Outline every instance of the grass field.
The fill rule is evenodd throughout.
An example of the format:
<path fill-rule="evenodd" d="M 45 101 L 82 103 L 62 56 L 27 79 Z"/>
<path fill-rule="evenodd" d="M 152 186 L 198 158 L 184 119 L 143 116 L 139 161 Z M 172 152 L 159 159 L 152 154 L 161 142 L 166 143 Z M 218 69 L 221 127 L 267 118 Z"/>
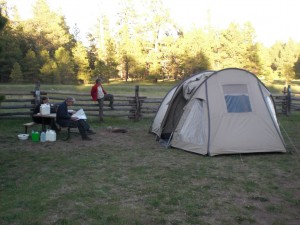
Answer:
<path fill-rule="evenodd" d="M 154 83 L 145 82 L 120 82 L 114 81 L 116 82 L 104 83 L 103 85 L 106 90 L 111 93 L 118 94 L 129 94 L 133 95 L 136 84 L 140 87 L 140 92 L 142 96 L 155 97 L 162 97 L 175 85 L 179 82 L 170 81 Z M 86 85 L 53 85 L 41 84 L 41 90 L 71 91 L 72 92 L 77 91 L 83 93 L 89 93 L 91 88 L 92 84 Z M 33 91 L 35 88 L 35 84 L 0 84 L 0 88 L 1 92 L 21 91 Z M 264 83 L 269 89 L 272 93 L 282 93 L 284 86 L 284 82 L 277 81 L 272 83 Z M 293 91 L 300 93 L 300 87 L 298 83 L 296 83 L 291 85 Z"/>
<path fill-rule="evenodd" d="M 148 132 L 152 119 L 146 119 L 136 122 L 123 118 L 107 118 L 103 124 L 99 124 L 96 119 L 89 121 L 97 134 L 93 135 L 91 142 L 82 142 L 77 134 L 72 134 L 70 141 L 63 141 L 59 133 L 57 142 L 35 143 L 29 140 L 20 142 L 15 136 L 23 130 L 22 124 L 29 119 L 0 120 L 0 225 L 46 224 L 77 225 L 87 224 L 98 225 L 153 225 L 212 224 L 250 224 L 297 225 L 300 220 L 300 163 L 300 141 L 299 137 L 300 121 L 300 113 L 293 112 L 290 116 L 279 116 L 282 132 L 287 145 L 287 153 L 281 154 L 276 153 L 262 154 L 230 155 L 211 157 L 193 154 L 177 149 L 167 149 L 155 142 L 155 137 Z M 148 97 L 150 92 L 167 89 L 165 85 L 159 86 L 144 85 L 141 88 Z M 111 133 L 106 130 L 107 126 L 116 126 L 128 128 L 128 133 Z M 125 90 L 131 91 L 133 86 L 128 85 L 122 86 L 112 84 L 107 87 L 114 92 Z M 74 87 L 86 92 L 90 87 Z"/>
<path fill-rule="evenodd" d="M 103 88 L 110 93 L 117 95 L 135 95 L 135 86 L 137 85 L 139 86 L 140 94 L 141 96 L 154 97 L 162 97 L 177 83 L 173 82 L 160 82 L 156 84 L 150 83 L 121 82 L 112 82 L 108 84 L 107 83 L 103 84 Z M 40 89 L 43 90 L 62 91 L 77 92 L 89 94 L 92 84 L 88 85 L 47 85 L 41 84 Z M 25 84 L 0 84 L 0 89 L 2 93 L 8 92 L 12 92 L 12 90 L 15 92 L 32 91 L 35 89 L 35 85 Z"/>
<path fill-rule="evenodd" d="M 148 130 L 151 120 L 133 122 L 123 119 L 109 119 L 101 126 L 95 121 L 90 121 L 97 133 L 91 142 L 82 142 L 78 136 L 73 135 L 70 141 L 66 142 L 59 139 L 55 142 L 38 143 L 17 140 L 16 135 L 23 128 L 19 126 L 25 121 L 20 119 L 1 121 L 0 128 L 0 225 L 19 224 L 110 224 L 114 225 L 125 224 L 145 225 L 172 224 L 254 224 L 295 225 L 299 223 L 300 199 L 299 130 L 300 114 L 292 114 L 292 116 L 279 118 L 287 133 L 283 133 L 287 142 L 287 153 L 236 155 L 209 157 L 189 153 L 175 149 L 166 149 L 158 144 Z M 110 133 L 105 129 L 107 125 L 126 127 L 130 131 L 124 134 Z"/>

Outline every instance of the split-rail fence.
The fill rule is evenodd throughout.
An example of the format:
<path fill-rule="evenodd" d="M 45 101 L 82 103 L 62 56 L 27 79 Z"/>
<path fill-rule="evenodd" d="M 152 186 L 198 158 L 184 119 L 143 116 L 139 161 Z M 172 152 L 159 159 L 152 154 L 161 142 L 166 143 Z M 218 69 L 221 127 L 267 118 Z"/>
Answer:
<path fill-rule="evenodd" d="M 73 108 L 75 110 L 83 108 L 88 117 L 99 117 L 99 108 L 98 103 L 91 100 L 91 96 L 87 93 L 80 93 L 56 91 L 41 91 L 39 85 L 36 85 L 35 90 L 28 92 L 8 92 L 4 93 L 0 91 L 0 96 L 4 96 L 0 103 L 0 119 L 9 118 L 31 117 L 33 109 L 38 102 L 41 96 L 49 96 L 51 104 L 58 104 L 65 100 L 69 96 L 76 97 L 76 103 Z M 140 96 L 139 91 L 139 86 L 135 86 L 135 90 L 133 90 L 132 95 L 114 95 L 114 110 L 111 110 L 108 106 L 108 102 L 105 102 L 103 112 L 105 117 L 126 117 L 133 120 L 138 120 L 142 118 L 153 117 L 163 99 L 164 98 L 151 98 L 144 96 Z M 300 93 L 292 92 L 289 86 L 283 90 L 282 94 L 273 94 L 273 98 L 275 102 L 277 114 L 289 115 L 293 111 L 300 110 Z"/>

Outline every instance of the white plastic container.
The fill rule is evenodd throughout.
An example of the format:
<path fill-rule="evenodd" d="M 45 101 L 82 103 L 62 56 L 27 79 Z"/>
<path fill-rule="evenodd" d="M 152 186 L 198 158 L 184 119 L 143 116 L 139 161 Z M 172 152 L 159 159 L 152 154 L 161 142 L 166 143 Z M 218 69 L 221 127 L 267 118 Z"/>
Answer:
<path fill-rule="evenodd" d="M 18 134 L 19 141 L 20 140 L 27 140 L 29 136 L 29 134 Z"/>
<path fill-rule="evenodd" d="M 56 132 L 53 130 L 47 130 L 46 133 L 46 141 L 50 141 L 51 142 L 56 141 Z"/>
<path fill-rule="evenodd" d="M 42 115 L 46 115 L 50 114 L 50 104 L 41 104 L 40 108 L 40 112 Z"/>
<path fill-rule="evenodd" d="M 40 139 L 41 142 L 45 142 L 46 140 L 46 134 L 43 130 L 43 132 L 41 132 Z"/>

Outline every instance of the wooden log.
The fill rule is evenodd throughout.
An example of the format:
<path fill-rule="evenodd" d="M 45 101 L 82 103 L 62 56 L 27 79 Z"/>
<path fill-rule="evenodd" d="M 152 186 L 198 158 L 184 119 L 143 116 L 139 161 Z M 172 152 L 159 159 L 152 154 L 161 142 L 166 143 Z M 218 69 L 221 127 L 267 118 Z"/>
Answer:
<path fill-rule="evenodd" d="M 30 112 L 10 112 L 8 113 L 0 113 L 0 117 L 5 116 L 11 116 L 22 115 L 26 115 L 30 117 L 31 117 L 31 116 Z"/>
<path fill-rule="evenodd" d="M 29 102 L 33 100 L 32 98 L 30 99 L 6 99 L 1 102 Z"/>
<path fill-rule="evenodd" d="M 31 105 L 15 105 L 11 106 L 0 106 L 0 109 L 31 109 L 34 107 Z"/>

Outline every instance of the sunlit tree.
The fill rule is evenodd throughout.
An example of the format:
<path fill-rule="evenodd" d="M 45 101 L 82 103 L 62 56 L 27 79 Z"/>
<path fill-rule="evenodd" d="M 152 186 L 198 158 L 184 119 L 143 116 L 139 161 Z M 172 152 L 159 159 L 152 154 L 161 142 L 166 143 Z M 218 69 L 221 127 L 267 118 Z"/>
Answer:
<path fill-rule="evenodd" d="M 133 64 L 135 60 L 133 56 L 134 49 L 135 29 L 137 21 L 137 14 L 134 5 L 132 1 L 127 1 L 125 2 L 121 2 L 121 10 L 118 15 L 117 28 L 116 43 L 118 51 L 118 60 L 120 65 L 120 69 L 122 76 L 126 81 L 129 79 L 130 69 Z"/>
<path fill-rule="evenodd" d="M 279 78 L 285 79 L 286 83 L 288 84 L 295 76 L 294 66 L 298 59 L 300 54 L 300 45 L 296 43 L 292 40 L 290 40 L 286 43 L 278 42 L 276 43 L 270 48 L 272 64 L 271 67 L 275 75 Z"/>
<path fill-rule="evenodd" d="M 42 48 L 48 50 L 51 55 L 53 55 L 54 51 L 60 47 L 71 48 L 72 37 L 69 32 L 69 28 L 66 23 L 64 16 L 60 15 L 57 13 L 51 10 L 46 0 L 37 0 L 33 6 L 33 17 L 27 21 L 26 25 L 24 30 L 28 36 L 30 36 L 34 39 L 35 47 L 38 48 Z"/>
<path fill-rule="evenodd" d="M 259 43 L 257 44 L 259 61 L 260 62 L 261 68 L 259 73 L 255 73 L 257 74 L 259 78 L 264 79 L 271 81 L 275 78 L 272 75 L 272 70 L 270 66 L 271 64 L 271 59 L 269 49 L 263 45 Z"/>
<path fill-rule="evenodd" d="M 101 77 L 103 81 L 109 81 L 110 78 L 117 78 L 118 73 L 118 69 L 117 54 L 116 40 L 113 36 L 112 31 L 110 28 L 110 22 L 107 17 L 108 16 L 103 15 L 99 18 L 98 22 L 95 37 L 97 45 L 96 45 L 98 49 L 97 54 L 94 54 L 94 56 L 97 56 L 98 60 L 99 60 L 105 64 L 99 63 L 98 62 L 98 67 L 97 71 L 99 70 L 99 66 L 100 64 L 103 71 L 101 73 Z M 94 76 L 98 77 L 99 76 L 99 72 Z M 91 52 L 93 48 L 90 48 Z M 90 55 L 93 56 L 93 54 Z"/>
<path fill-rule="evenodd" d="M 42 67 L 40 68 L 40 72 L 41 74 L 40 79 L 42 82 L 51 83 L 60 83 L 61 81 L 60 77 L 58 74 L 57 69 L 57 65 L 55 61 L 51 58 L 48 51 L 46 50 L 42 50 L 40 54 L 40 56 L 42 63 Z"/>
<path fill-rule="evenodd" d="M 81 42 L 77 42 L 77 43 L 72 50 L 72 53 L 73 57 L 76 67 L 75 67 L 77 71 L 77 79 L 82 81 L 83 83 L 87 83 L 90 79 L 89 66 L 88 55 L 87 50 L 83 45 Z"/>
<path fill-rule="evenodd" d="M 59 47 L 55 52 L 55 61 L 57 65 L 57 75 L 60 79 L 62 84 L 66 84 L 75 83 L 77 80 L 76 75 L 75 77 L 74 72 L 75 66 L 73 60 L 69 51 L 62 47 Z"/>
<path fill-rule="evenodd" d="M 179 54 L 181 62 L 181 67 L 184 68 L 182 72 L 184 76 L 188 76 L 196 73 L 200 71 L 207 70 L 210 66 L 209 60 L 207 56 L 205 55 L 210 53 L 210 51 L 207 51 L 206 44 L 207 44 L 205 40 L 207 35 L 200 29 L 195 29 L 192 31 L 184 34 L 183 38 L 182 36 L 182 41 L 179 47 L 180 54 Z"/>

